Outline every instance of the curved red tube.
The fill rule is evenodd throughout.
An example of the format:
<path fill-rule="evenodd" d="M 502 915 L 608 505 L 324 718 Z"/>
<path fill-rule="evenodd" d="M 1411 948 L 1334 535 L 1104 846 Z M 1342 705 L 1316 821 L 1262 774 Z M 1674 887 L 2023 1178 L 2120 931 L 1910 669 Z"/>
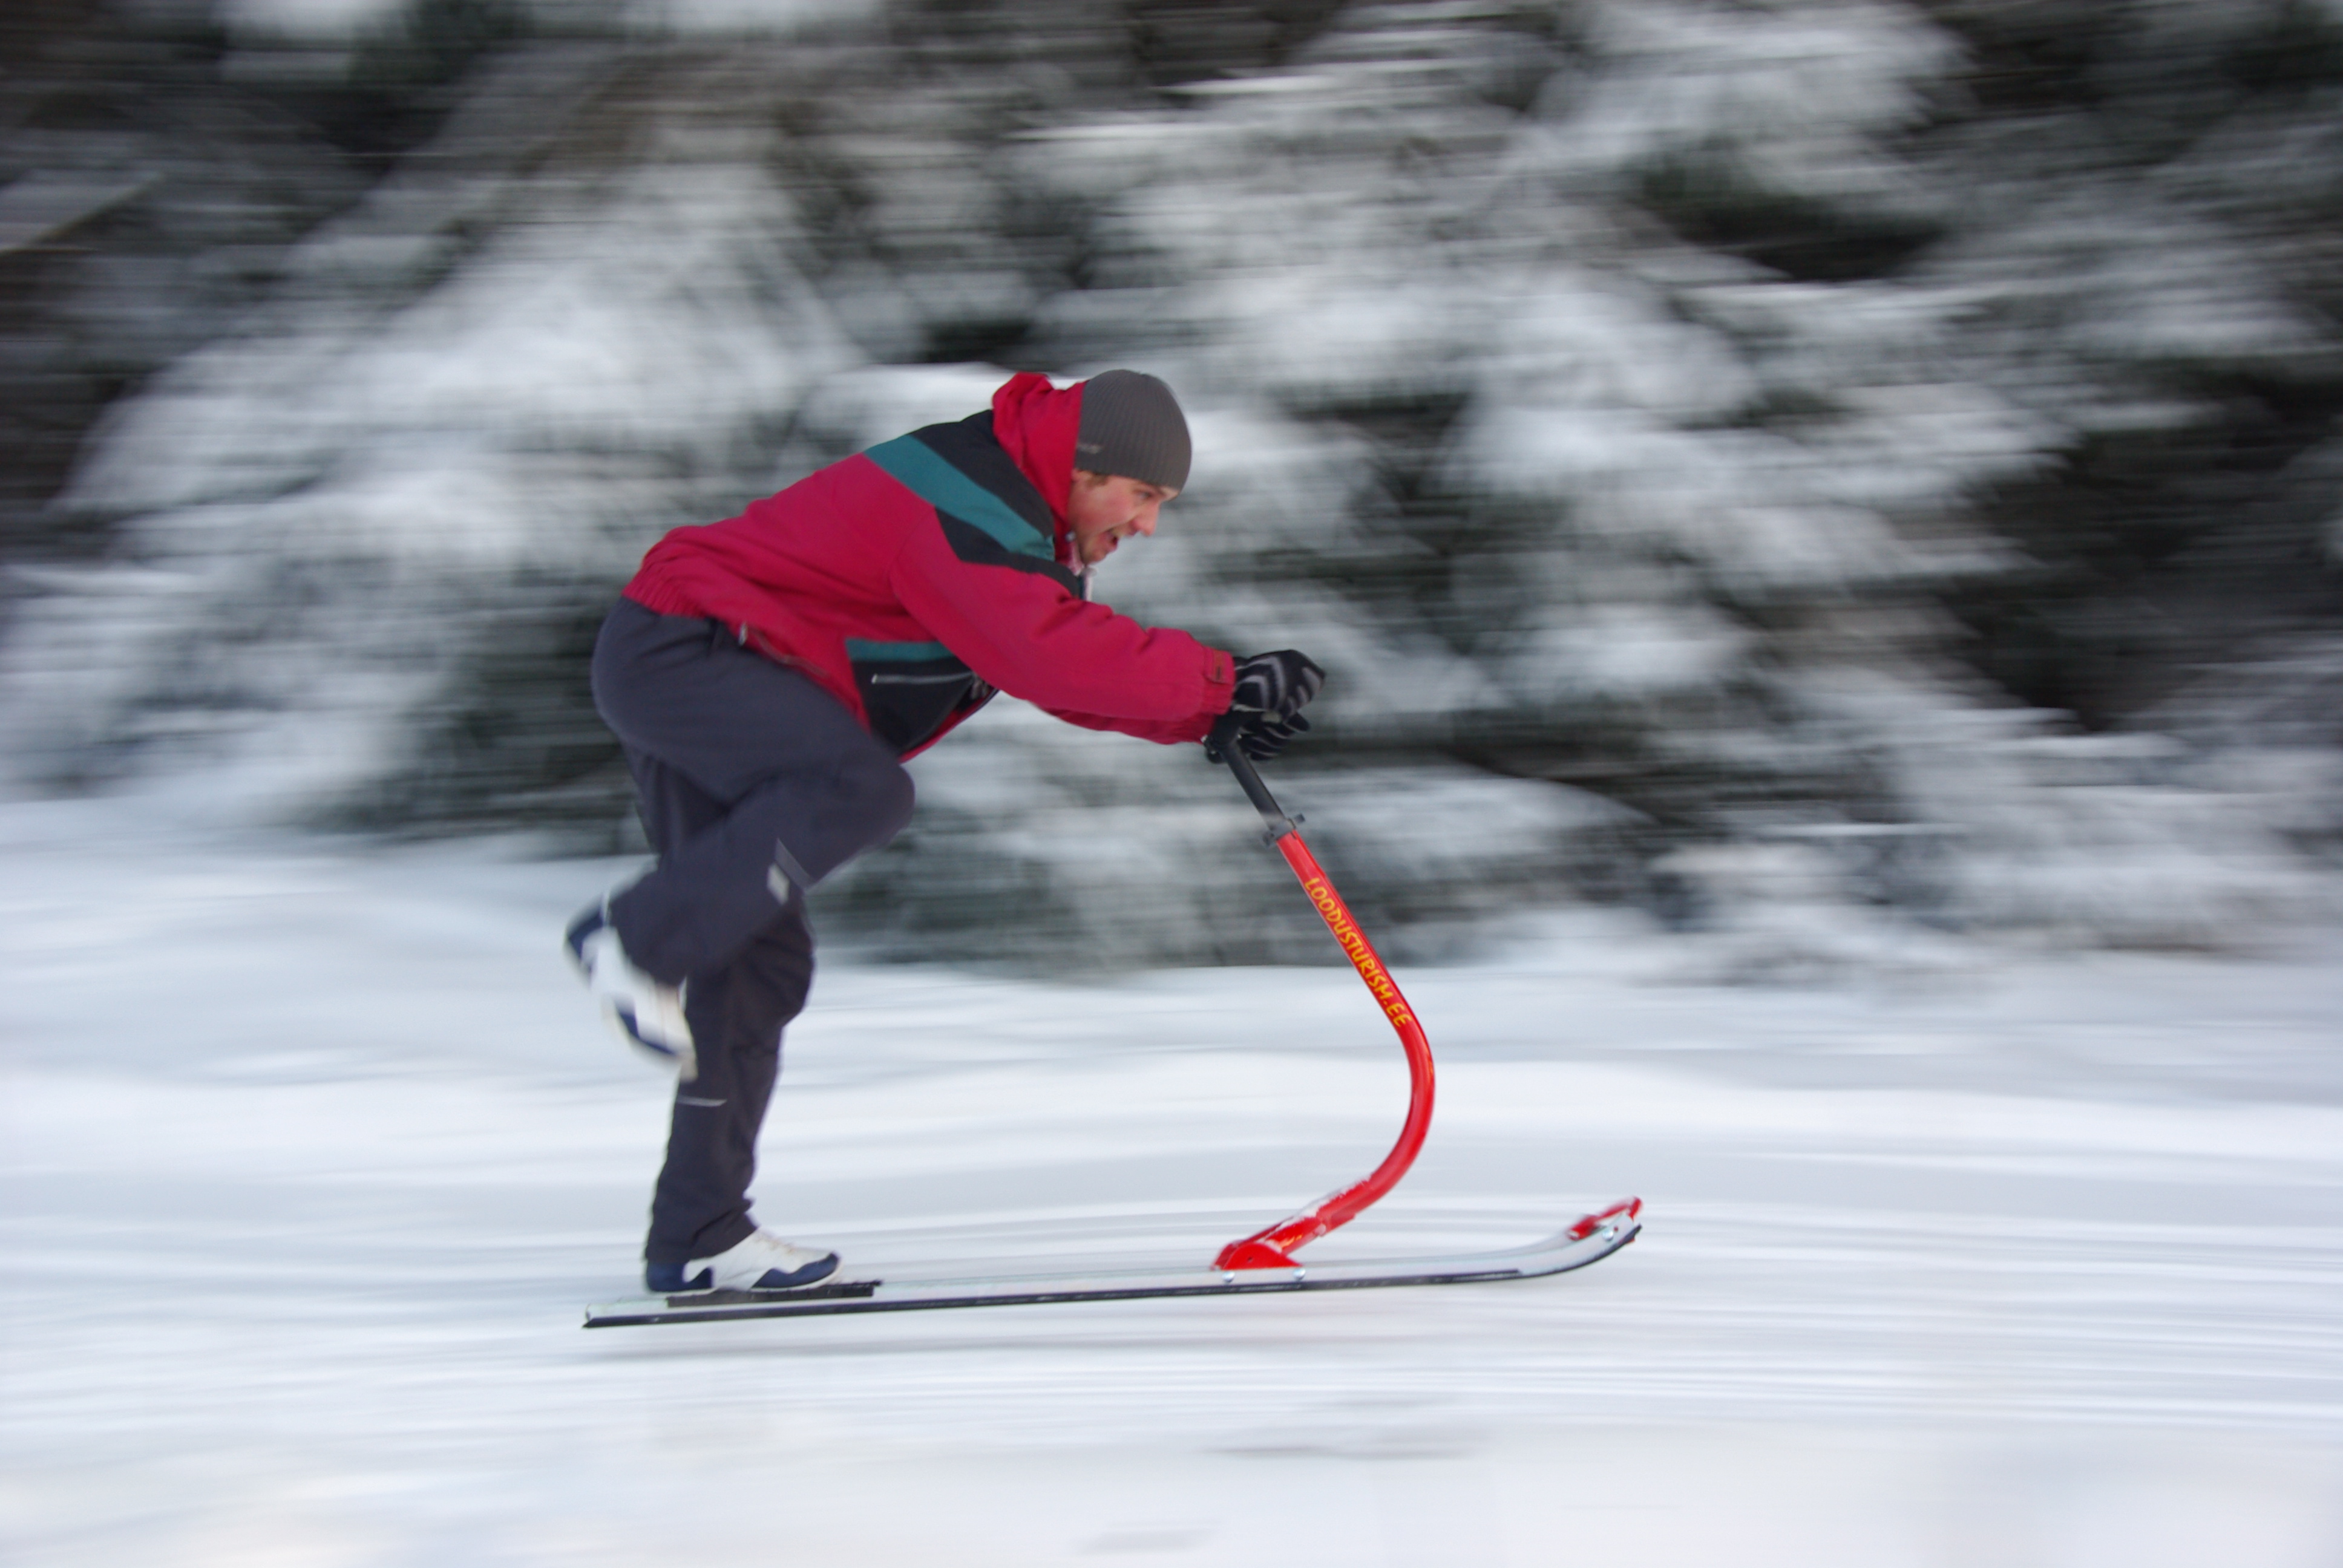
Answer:
<path fill-rule="evenodd" d="M 1320 1200 L 1288 1219 L 1222 1248 L 1213 1266 L 1224 1270 L 1296 1267 L 1291 1251 L 1342 1226 L 1387 1193 L 1409 1170 L 1427 1136 L 1433 1101 L 1433 1068 L 1428 1040 L 1413 1011 L 1342 900 L 1298 834 L 1288 826 L 1274 842 L 1399 1036 L 1410 1067 L 1410 1105 L 1399 1139 L 1383 1161 L 1363 1180 Z"/>

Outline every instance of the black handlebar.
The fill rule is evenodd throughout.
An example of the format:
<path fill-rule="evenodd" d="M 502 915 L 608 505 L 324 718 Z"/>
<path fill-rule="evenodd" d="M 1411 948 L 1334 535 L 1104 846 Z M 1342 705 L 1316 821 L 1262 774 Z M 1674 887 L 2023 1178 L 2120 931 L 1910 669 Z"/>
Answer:
<path fill-rule="evenodd" d="M 1244 717 L 1233 711 L 1224 714 L 1214 725 L 1206 742 L 1227 766 L 1262 818 L 1272 843 L 1296 829 L 1295 823 L 1282 810 L 1261 778 L 1251 759 L 1245 756 L 1236 740 Z"/>

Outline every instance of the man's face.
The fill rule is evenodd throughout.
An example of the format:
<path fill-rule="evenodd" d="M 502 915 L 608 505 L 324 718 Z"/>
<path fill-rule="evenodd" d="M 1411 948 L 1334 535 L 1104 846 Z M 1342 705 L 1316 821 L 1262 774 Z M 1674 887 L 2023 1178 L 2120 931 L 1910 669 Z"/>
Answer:
<path fill-rule="evenodd" d="M 1081 560 L 1086 565 L 1097 565 L 1116 549 L 1121 539 L 1133 534 L 1151 537 L 1155 531 L 1160 508 L 1179 492 L 1121 476 L 1101 477 L 1077 470 L 1069 504 L 1069 518 Z"/>

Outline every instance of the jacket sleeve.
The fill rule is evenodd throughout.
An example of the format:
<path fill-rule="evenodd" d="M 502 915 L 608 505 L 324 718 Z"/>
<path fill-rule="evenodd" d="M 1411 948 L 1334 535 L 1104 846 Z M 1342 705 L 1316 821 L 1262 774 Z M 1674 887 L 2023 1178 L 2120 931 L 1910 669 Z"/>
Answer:
<path fill-rule="evenodd" d="M 999 561 L 970 561 L 956 552 L 940 524 L 909 527 L 890 568 L 890 587 L 905 610 L 987 682 L 1072 723 L 1168 743 L 1202 739 L 1232 696 L 1233 658 L 1174 628 L 1149 628 L 1103 605 L 1084 601 L 1065 586 L 1063 568 L 1004 551 Z"/>
<path fill-rule="evenodd" d="M 1200 711 L 1179 719 L 1155 723 L 1141 720 L 1116 719 L 1052 708 L 1043 709 L 1053 717 L 1081 728 L 1101 730 L 1110 730 L 1163 744 L 1204 740 L 1213 723 L 1225 709 L 1227 698 L 1223 688 L 1222 708 Z"/>

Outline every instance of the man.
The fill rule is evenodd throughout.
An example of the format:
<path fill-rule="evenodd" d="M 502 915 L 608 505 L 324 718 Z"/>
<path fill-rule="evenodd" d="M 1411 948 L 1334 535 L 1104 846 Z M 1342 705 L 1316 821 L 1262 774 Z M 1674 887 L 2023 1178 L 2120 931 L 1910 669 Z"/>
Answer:
<path fill-rule="evenodd" d="M 842 864 L 893 838 L 911 814 L 914 787 L 901 765 L 1004 689 L 1075 724 L 1172 744 L 1202 739 L 1224 712 L 1241 715 L 1236 744 L 1265 758 L 1299 729 L 1323 673 L 1292 649 L 1236 659 L 1177 630 L 1147 628 L 1087 599 L 1090 570 L 1133 535 L 1146 537 L 1189 477 L 1191 437 L 1172 392 L 1156 377 L 1118 369 L 1063 390 L 1026 373 L 998 388 L 990 411 L 893 439 L 821 470 L 725 522 L 673 530 L 650 551 L 598 637 L 591 670 L 598 709 L 624 745 L 657 865 L 573 922 L 566 943 L 591 989 L 636 1042 L 680 1067 L 667 1157 L 656 1186 L 645 1256 L 649 1289 L 798 1288 L 830 1275 L 838 1257 L 763 1231 L 749 1215 L 756 1141 L 778 1071 L 781 1030 L 803 1008 L 813 969 L 805 894 Z"/>

